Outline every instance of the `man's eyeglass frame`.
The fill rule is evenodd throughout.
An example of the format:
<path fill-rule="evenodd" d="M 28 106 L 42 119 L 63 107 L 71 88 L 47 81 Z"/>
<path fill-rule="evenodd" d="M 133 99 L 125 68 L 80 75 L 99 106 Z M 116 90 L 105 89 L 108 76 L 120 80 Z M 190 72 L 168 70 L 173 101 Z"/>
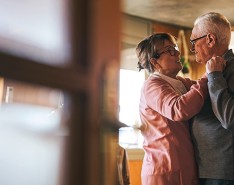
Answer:
<path fill-rule="evenodd" d="M 204 35 L 195 39 L 191 40 L 190 41 L 190 42 L 193 48 L 195 45 L 196 41 L 197 41 L 203 38 L 207 37 L 208 34 Z"/>

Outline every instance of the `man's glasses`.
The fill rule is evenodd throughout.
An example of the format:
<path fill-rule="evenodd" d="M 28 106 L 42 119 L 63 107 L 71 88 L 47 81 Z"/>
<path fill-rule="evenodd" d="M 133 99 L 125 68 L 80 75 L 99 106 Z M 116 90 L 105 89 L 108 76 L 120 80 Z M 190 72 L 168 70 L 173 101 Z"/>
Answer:
<path fill-rule="evenodd" d="M 208 34 L 204 35 L 198 38 L 191 40 L 190 41 L 190 42 L 192 46 L 192 49 L 195 45 L 196 41 L 198 41 L 198 40 L 206 37 L 207 35 Z"/>

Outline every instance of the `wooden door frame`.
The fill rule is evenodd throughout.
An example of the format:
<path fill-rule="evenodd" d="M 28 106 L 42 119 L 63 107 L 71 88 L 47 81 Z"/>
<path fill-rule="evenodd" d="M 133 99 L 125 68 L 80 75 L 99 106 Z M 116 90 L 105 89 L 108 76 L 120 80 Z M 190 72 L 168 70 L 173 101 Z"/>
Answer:
<path fill-rule="evenodd" d="M 116 184 L 116 178 L 107 180 L 100 176 L 102 171 L 102 165 L 100 161 L 102 153 L 100 144 L 101 140 L 100 130 L 103 125 L 103 118 L 109 122 L 113 122 L 112 117 L 108 115 L 104 115 L 106 111 L 100 111 L 100 107 L 106 107 L 105 102 L 108 102 L 108 97 L 103 97 L 103 89 L 116 89 L 118 92 L 118 86 L 107 83 L 102 83 L 106 78 L 114 76 L 114 80 L 118 75 L 116 70 L 119 66 L 120 38 L 120 20 L 121 16 L 120 9 L 120 0 L 109 1 L 107 0 L 70 0 L 69 2 L 69 24 L 72 57 L 71 60 L 71 66 L 65 67 L 59 67 L 43 64 L 38 61 L 34 61 L 27 58 L 16 56 L 0 50 L 0 76 L 18 81 L 60 89 L 66 92 L 70 95 L 70 100 L 67 109 L 70 113 L 70 118 L 67 122 L 70 128 L 70 135 L 67 146 L 64 165 L 65 178 L 61 182 L 62 185 L 104 185 L 109 183 Z M 107 69 L 114 69 L 110 76 L 106 76 L 102 73 Z M 114 113 L 118 111 L 115 107 L 109 112 Z M 116 102 L 119 97 L 114 97 Z"/>

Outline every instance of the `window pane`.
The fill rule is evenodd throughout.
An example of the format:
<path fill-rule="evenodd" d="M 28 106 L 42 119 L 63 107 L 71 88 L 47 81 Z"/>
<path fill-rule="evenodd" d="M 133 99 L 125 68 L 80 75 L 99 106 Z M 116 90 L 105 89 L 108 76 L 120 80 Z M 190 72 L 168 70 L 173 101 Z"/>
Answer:
<path fill-rule="evenodd" d="M 66 39 L 66 28 L 67 30 L 65 11 L 66 11 L 65 0 L 23 0 L 19 1 L 11 0 L 4 1 L 0 0 L 1 5 L 0 8 L 0 49 L 14 54 L 19 55 L 45 63 L 55 64 L 58 65 L 63 63 L 68 56 L 68 47 Z"/>
<path fill-rule="evenodd" d="M 66 126 L 62 122 L 63 93 L 58 90 L 24 84 L 8 80 L 4 80 L 3 90 L 1 88 L 2 94 L 0 112 L 0 148 L 1 152 L 0 157 L 0 172 L 0 184 L 9 185 L 21 184 L 24 185 L 58 185 L 61 178 L 61 173 L 60 168 L 62 161 L 62 157 L 65 139 L 68 134 Z"/>
<path fill-rule="evenodd" d="M 229 47 L 230 49 L 234 50 L 234 31 L 232 31 L 231 34 L 231 39 Z"/>
<path fill-rule="evenodd" d="M 120 84 L 119 91 L 120 89 L 119 101 L 120 107 L 119 120 L 127 125 L 132 126 L 138 127 L 139 113 L 139 104 L 141 87 L 142 87 L 145 77 L 144 71 L 139 72 L 137 71 L 127 70 L 121 69 L 120 72 Z"/>

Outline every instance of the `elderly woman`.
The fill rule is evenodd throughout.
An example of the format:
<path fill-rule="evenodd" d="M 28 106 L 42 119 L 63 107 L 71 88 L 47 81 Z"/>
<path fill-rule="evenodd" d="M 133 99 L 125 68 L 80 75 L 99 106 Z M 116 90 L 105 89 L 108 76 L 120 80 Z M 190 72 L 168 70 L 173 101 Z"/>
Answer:
<path fill-rule="evenodd" d="M 197 174 L 197 170 L 195 162 L 194 153 L 189 130 L 189 120 L 200 111 L 207 95 L 207 80 L 206 76 L 197 81 L 191 81 L 190 79 L 177 76 L 182 67 L 180 60 L 180 53 L 176 46 L 176 40 L 171 34 L 165 33 L 157 33 L 141 41 L 136 48 L 137 55 L 139 60 L 138 64 L 140 69 L 145 69 L 151 74 L 145 82 L 142 88 L 139 110 L 140 110 L 141 125 L 140 127 L 144 140 L 143 146 L 145 153 L 143 162 L 141 175 L 142 179 L 142 185 L 198 185 Z"/>

